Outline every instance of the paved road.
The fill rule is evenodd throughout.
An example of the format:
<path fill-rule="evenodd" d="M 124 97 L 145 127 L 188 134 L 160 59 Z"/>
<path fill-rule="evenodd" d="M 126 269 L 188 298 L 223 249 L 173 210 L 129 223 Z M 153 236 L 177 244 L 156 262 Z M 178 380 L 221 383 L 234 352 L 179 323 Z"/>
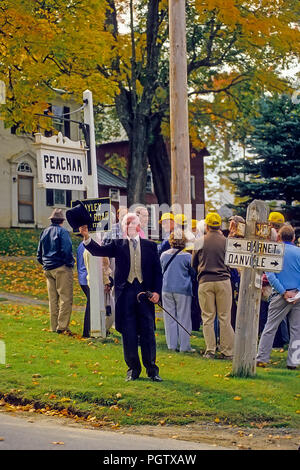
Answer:
<path fill-rule="evenodd" d="M 172 439 L 165 439 L 129 434 L 123 434 L 101 430 L 85 429 L 57 423 L 46 418 L 40 417 L 40 419 L 30 422 L 28 417 L 22 417 L 4 413 L 0 413 L 0 450 L 107 450 L 178 450 L 230 450 L 225 448 L 199 443 L 183 441 Z"/>

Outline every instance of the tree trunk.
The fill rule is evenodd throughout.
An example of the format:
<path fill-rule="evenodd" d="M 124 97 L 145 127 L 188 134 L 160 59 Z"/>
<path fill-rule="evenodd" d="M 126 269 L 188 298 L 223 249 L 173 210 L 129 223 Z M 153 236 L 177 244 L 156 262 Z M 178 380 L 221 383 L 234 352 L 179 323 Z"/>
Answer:
<path fill-rule="evenodd" d="M 139 115 L 134 119 L 129 139 L 130 145 L 130 156 L 128 172 L 127 189 L 128 207 L 135 203 L 145 204 L 146 185 L 147 177 L 147 124 L 144 116 Z"/>
<path fill-rule="evenodd" d="M 151 140 L 148 149 L 148 160 L 151 168 L 153 179 L 154 189 L 159 205 L 166 204 L 171 205 L 171 192 L 170 188 L 171 176 L 171 168 L 170 161 L 165 142 L 161 132 L 161 121 L 160 119 L 152 130 Z"/>

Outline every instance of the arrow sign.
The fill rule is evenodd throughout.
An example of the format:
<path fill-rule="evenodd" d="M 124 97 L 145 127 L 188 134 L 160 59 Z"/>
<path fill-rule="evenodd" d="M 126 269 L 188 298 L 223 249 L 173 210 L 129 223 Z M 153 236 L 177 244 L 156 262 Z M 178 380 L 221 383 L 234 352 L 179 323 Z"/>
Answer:
<path fill-rule="evenodd" d="M 283 256 L 258 255 L 254 253 L 244 252 L 237 253 L 233 251 L 226 251 L 225 256 L 225 264 L 234 267 L 249 267 L 268 272 L 279 272 L 282 270 L 283 262 Z"/>
<path fill-rule="evenodd" d="M 235 242 L 234 244 L 233 242 L 233 246 L 236 248 L 243 246 L 239 243 Z"/>
<path fill-rule="evenodd" d="M 226 250 L 233 252 L 239 253 L 243 252 L 244 253 L 256 253 L 262 255 L 272 255 L 283 256 L 284 252 L 284 243 L 274 242 L 256 239 L 246 239 L 228 238 L 226 242 Z"/>

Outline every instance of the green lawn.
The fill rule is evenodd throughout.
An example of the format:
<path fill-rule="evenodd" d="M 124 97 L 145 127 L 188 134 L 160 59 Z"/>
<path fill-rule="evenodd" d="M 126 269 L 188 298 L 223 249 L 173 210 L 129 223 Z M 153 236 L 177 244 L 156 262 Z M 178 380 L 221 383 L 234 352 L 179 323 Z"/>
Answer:
<path fill-rule="evenodd" d="M 139 424 L 178 424 L 208 422 L 224 423 L 241 426 L 258 426 L 263 425 L 300 428 L 300 370 L 292 371 L 286 369 L 286 351 L 273 350 L 271 367 L 257 370 L 256 378 L 237 378 L 231 376 L 231 362 L 202 359 L 204 344 L 202 332 L 196 332 L 192 338 L 192 347 L 198 351 L 193 354 L 169 352 L 166 347 L 162 320 L 157 319 L 157 360 L 163 383 L 152 383 L 145 375 L 144 369 L 140 380 L 128 383 L 124 381 L 127 369 L 123 359 L 121 337 L 114 329 L 110 336 L 104 340 L 81 339 L 85 300 L 79 286 L 75 269 L 74 276 L 74 305 L 82 305 L 82 312 L 74 311 L 72 315 L 71 328 L 76 334 L 73 338 L 49 332 L 49 313 L 46 307 L 10 304 L 4 303 L 5 293 L 0 301 L 0 345 L 6 344 L 6 363 L 0 363 L 0 399 L 4 397 L 7 402 L 31 408 L 41 409 L 47 414 L 75 415 L 79 418 L 83 416 L 94 423 L 107 424 L 113 426 Z M 46 285 L 42 269 L 34 259 L 40 231 L 36 230 L 8 230 L 0 229 L 0 275 L 1 291 L 47 300 Z M 72 236 L 74 255 L 80 239 Z M 20 256 L 12 259 L 7 255 Z"/>
<path fill-rule="evenodd" d="M 64 413 L 68 412 L 115 425 L 172 423 L 177 424 L 201 422 L 217 422 L 242 426 L 253 426 L 263 423 L 273 426 L 300 427 L 300 389 L 299 385 L 300 371 L 290 371 L 285 368 L 286 352 L 274 351 L 272 359 L 275 364 L 266 369 L 258 369 L 256 378 L 243 379 L 230 377 L 231 362 L 206 360 L 200 355 L 204 347 L 203 335 L 197 332 L 192 339 L 192 346 L 197 349 L 197 353 L 191 354 L 170 352 L 166 349 L 162 319 L 157 321 L 157 361 L 164 381 L 160 383 L 150 382 L 143 371 L 140 381 L 125 383 L 126 367 L 124 362 L 120 335 L 114 331 L 106 340 L 81 339 L 83 313 L 73 312 L 71 328 L 78 334 L 74 337 L 58 335 L 49 331 L 49 321 L 47 309 L 40 307 L 0 304 L 1 339 L 6 344 L 6 364 L 0 364 L 0 397 L 6 396 L 8 401 L 25 404 L 35 403 L 35 407 L 48 410 L 57 409 Z"/>

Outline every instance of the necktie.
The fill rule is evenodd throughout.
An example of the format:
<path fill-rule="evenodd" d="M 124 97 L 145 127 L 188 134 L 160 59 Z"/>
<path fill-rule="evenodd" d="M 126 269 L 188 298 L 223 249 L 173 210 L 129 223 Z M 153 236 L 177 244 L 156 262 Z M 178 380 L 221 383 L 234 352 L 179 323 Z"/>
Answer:
<path fill-rule="evenodd" d="M 133 245 L 134 251 L 136 249 L 137 245 L 137 240 L 135 239 L 131 239 L 131 241 Z"/>

